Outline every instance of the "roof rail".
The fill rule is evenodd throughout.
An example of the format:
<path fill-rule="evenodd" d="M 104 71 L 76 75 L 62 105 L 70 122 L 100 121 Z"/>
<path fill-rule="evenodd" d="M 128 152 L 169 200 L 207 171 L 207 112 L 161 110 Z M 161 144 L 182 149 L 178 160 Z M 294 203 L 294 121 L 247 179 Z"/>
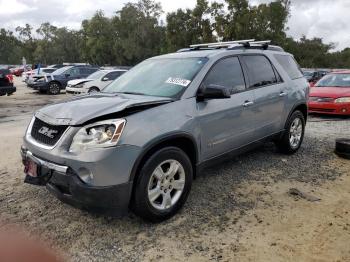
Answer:
<path fill-rule="evenodd" d="M 247 42 L 243 43 L 244 48 L 245 47 L 256 46 L 261 45 L 261 46 L 266 48 L 267 50 L 267 48 L 271 42 L 271 40 L 266 40 L 262 41 L 257 41 Z"/>
<path fill-rule="evenodd" d="M 200 50 L 213 50 L 223 48 L 230 50 L 246 48 L 247 49 L 260 49 L 267 50 L 280 51 L 284 51 L 282 47 L 271 45 L 270 46 L 271 40 L 257 41 L 254 40 L 256 39 L 248 39 L 246 40 L 226 41 L 224 42 L 206 43 L 189 45 L 191 46 L 188 48 L 184 48 L 177 51 L 178 52 L 184 52 Z"/>
<path fill-rule="evenodd" d="M 190 45 L 190 48 L 199 48 L 204 47 L 202 48 L 209 47 L 226 47 L 235 44 L 241 44 L 249 42 L 253 42 L 256 40 L 254 39 L 249 39 L 247 40 L 238 40 L 234 41 L 218 42 L 210 43 L 196 44 Z"/>

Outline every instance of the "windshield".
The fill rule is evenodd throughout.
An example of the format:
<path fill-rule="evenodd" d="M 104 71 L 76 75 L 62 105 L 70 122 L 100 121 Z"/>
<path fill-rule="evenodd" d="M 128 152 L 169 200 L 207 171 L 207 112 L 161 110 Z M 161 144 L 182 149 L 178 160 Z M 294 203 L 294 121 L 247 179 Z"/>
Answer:
<path fill-rule="evenodd" d="M 64 67 L 63 67 L 54 71 L 53 74 L 58 75 L 62 74 L 63 73 L 67 70 L 73 67 L 71 66 L 66 66 Z"/>
<path fill-rule="evenodd" d="M 309 77 L 313 76 L 314 72 L 312 71 L 303 71 L 303 75 L 306 77 L 307 76 L 311 76 Z"/>
<path fill-rule="evenodd" d="M 331 74 L 324 76 L 316 85 L 316 87 L 350 87 L 350 74 Z"/>
<path fill-rule="evenodd" d="M 93 79 L 93 80 L 101 78 L 105 73 L 104 71 L 99 70 L 91 74 L 86 78 L 88 79 Z"/>
<path fill-rule="evenodd" d="M 121 76 L 105 88 L 102 92 L 113 93 L 126 93 L 153 96 L 168 97 L 174 98 L 177 96 L 188 86 L 199 71 L 207 61 L 207 58 L 171 58 L 167 59 L 151 59 L 143 62 Z"/>

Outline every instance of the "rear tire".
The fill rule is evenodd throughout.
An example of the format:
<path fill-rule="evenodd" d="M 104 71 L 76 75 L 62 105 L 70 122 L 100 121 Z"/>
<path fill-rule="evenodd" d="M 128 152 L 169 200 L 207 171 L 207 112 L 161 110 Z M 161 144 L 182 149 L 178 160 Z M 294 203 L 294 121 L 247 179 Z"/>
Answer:
<path fill-rule="evenodd" d="M 191 162 L 187 155 L 180 149 L 176 147 L 166 147 L 157 151 L 147 159 L 141 168 L 139 175 L 135 182 L 135 186 L 134 190 L 133 199 L 131 206 L 135 214 L 146 220 L 153 222 L 159 222 L 167 219 L 176 214 L 186 201 L 192 185 L 193 171 Z"/>
<path fill-rule="evenodd" d="M 53 95 L 58 95 L 60 93 L 60 89 L 61 87 L 59 83 L 55 82 L 51 82 L 49 85 L 47 92 L 48 94 Z"/>
<path fill-rule="evenodd" d="M 338 138 L 340 139 L 336 139 L 336 144 L 335 153 L 339 156 L 346 159 L 350 159 L 350 139 L 344 138 Z"/>
<path fill-rule="evenodd" d="M 292 154 L 296 153 L 299 149 L 303 141 L 305 130 L 305 124 L 306 124 L 304 116 L 299 110 L 293 112 L 287 121 L 286 125 L 285 130 L 282 136 L 279 140 L 275 141 L 275 143 L 280 152 L 287 154 Z"/>

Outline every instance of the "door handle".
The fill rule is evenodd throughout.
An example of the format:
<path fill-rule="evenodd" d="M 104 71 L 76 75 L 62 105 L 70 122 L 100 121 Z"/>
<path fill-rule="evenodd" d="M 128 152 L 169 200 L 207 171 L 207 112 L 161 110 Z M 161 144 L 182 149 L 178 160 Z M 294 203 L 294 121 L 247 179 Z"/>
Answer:
<path fill-rule="evenodd" d="M 254 104 L 254 102 L 250 101 L 246 101 L 243 103 L 243 107 L 248 107 Z"/>
<path fill-rule="evenodd" d="M 287 95 L 287 93 L 282 91 L 279 95 L 281 97 L 283 97 Z"/>

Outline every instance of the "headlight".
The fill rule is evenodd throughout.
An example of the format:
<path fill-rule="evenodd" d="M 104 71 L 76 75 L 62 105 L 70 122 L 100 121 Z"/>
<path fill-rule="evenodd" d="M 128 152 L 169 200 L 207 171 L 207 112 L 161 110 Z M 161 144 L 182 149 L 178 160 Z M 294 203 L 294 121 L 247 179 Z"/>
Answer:
<path fill-rule="evenodd" d="M 75 153 L 87 150 L 89 149 L 100 148 L 115 146 L 118 142 L 122 134 L 126 121 L 125 119 L 118 119 L 116 120 L 108 120 L 99 122 L 82 127 L 76 134 L 74 137 L 71 145 L 69 151 Z"/>
<path fill-rule="evenodd" d="M 83 84 L 78 84 L 72 87 L 76 88 L 83 88 Z"/>
<path fill-rule="evenodd" d="M 339 98 L 334 101 L 336 103 L 350 103 L 350 97 L 341 97 L 343 98 Z"/>

